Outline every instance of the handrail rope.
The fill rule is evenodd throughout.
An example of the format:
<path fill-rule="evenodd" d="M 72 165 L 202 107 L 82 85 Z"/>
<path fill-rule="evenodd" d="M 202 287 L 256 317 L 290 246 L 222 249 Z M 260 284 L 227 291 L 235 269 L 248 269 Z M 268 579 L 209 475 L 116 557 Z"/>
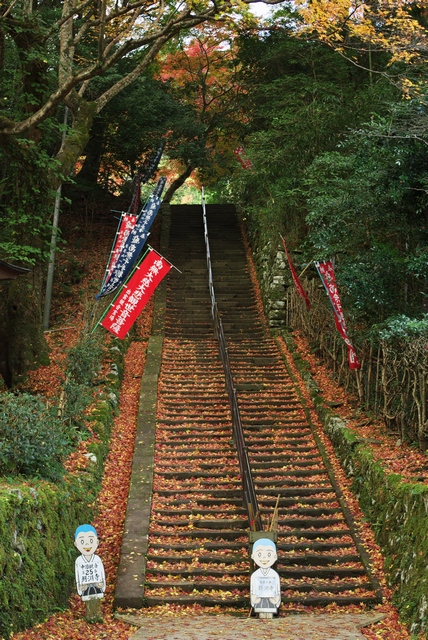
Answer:
<path fill-rule="evenodd" d="M 226 387 L 231 410 L 233 437 L 237 450 L 244 498 L 250 529 L 260 532 L 263 528 L 248 455 L 236 393 L 223 327 L 215 297 L 213 280 L 211 256 L 208 235 L 204 189 L 202 187 L 202 201 L 204 233 L 209 286 L 211 301 L 211 310 L 214 326 L 214 332 L 219 344 L 219 349 L 225 375 Z"/>

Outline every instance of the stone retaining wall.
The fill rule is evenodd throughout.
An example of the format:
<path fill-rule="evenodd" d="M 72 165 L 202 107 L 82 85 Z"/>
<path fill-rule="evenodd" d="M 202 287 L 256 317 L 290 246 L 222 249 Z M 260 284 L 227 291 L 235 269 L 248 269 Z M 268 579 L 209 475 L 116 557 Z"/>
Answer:
<path fill-rule="evenodd" d="M 278 249 L 269 242 L 263 246 L 253 248 L 253 256 L 257 271 L 265 313 L 270 327 L 274 329 L 284 327 L 286 323 L 286 317 L 285 288 L 288 284 L 288 274 L 286 269 L 287 263 L 284 250 L 278 246 Z"/>
<path fill-rule="evenodd" d="M 0 639 L 7 640 L 12 633 L 33 625 L 67 604 L 74 586 L 74 562 L 75 554 L 73 536 L 76 527 L 92 520 L 97 497 L 101 484 L 105 459 L 108 453 L 110 433 L 120 388 L 123 368 L 123 355 L 127 344 L 116 340 L 110 350 L 113 360 L 110 371 L 99 387 L 100 399 L 91 414 L 92 426 L 100 441 L 89 446 L 87 451 L 94 456 L 88 462 L 87 468 L 76 473 L 65 475 L 64 480 L 56 485 L 45 480 L 14 478 L 2 478 L 0 484 Z"/>
<path fill-rule="evenodd" d="M 352 488 L 359 499 L 360 505 L 364 514 L 373 527 L 377 541 L 385 558 L 385 570 L 388 582 L 393 590 L 393 601 L 398 608 L 401 616 L 409 625 L 412 633 L 426 633 L 428 628 L 428 485 L 419 482 L 411 483 L 403 481 L 399 474 L 387 474 L 379 462 L 374 459 L 368 443 L 364 442 L 357 434 L 347 427 L 345 422 L 326 407 L 317 387 L 307 370 L 302 369 L 302 361 L 295 360 L 308 388 L 317 413 L 348 476 L 353 479 Z M 290 337 L 286 340 L 290 345 Z"/>

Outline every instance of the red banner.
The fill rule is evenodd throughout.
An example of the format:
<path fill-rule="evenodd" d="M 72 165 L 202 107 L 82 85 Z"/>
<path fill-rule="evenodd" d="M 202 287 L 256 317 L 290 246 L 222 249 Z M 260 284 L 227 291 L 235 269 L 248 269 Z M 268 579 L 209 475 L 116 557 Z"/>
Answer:
<path fill-rule="evenodd" d="M 117 234 L 116 241 L 108 271 L 106 282 L 110 278 L 126 240 L 134 227 L 137 221 L 137 216 L 129 214 L 123 214 L 121 220 L 120 228 Z"/>
<path fill-rule="evenodd" d="M 234 151 L 235 156 L 238 161 L 244 169 L 253 169 L 253 165 L 250 159 L 246 157 L 246 153 L 244 148 L 244 146 L 237 147 Z"/>
<path fill-rule="evenodd" d="M 315 262 L 316 267 L 324 285 L 334 310 L 336 327 L 346 344 L 348 349 L 348 361 L 350 369 L 359 369 L 361 366 L 359 362 L 354 348 L 348 337 L 347 329 L 335 278 L 334 268 L 331 261 L 327 261 L 325 262 Z"/>
<path fill-rule="evenodd" d="M 111 306 L 101 323 L 101 325 L 118 338 L 124 339 L 126 335 L 150 298 L 158 285 L 170 270 L 171 266 L 161 255 L 157 253 L 154 249 L 150 248 L 148 253 L 133 274 Z"/>
<path fill-rule="evenodd" d="M 298 277 L 288 252 L 284 238 L 281 235 L 281 238 L 287 258 L 290 269 L 295 286 L 299 296 L 303 298 L 306 304 L 308 311 L 310 310 L 310 302 L 308 296 L 301 283 Z"/>

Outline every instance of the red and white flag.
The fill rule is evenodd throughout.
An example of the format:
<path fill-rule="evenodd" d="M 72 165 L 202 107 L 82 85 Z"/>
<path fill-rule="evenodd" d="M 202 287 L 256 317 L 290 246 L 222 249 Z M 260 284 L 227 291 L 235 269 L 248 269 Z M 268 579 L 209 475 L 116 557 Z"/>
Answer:
<path fill-rule="evenodd" d="M 132 229 L 134 228 L 137 221 L 137 216 L 132 214 L 123 214 L 121 220 L 119 229 L 117 233 L 116 240 L 109 266 L 107 275 L 106 282 L 108 281 L 112 273 L 117 262 L 119 256 Z"/>
<path fill-rule="evenodd" d="M 310 310 L 310 301 L 307 294 L 302 285 L 298 277 L 288 252 L 284 238 L 281 236 L 282 241 L 287 258 L 290 269 L 294 283 L 298 292 L 299 296 L 303 298 L 306 304 L 308 311 Z"/>
<path fill-rule="evenodd" d="M 150 247 L 149 251 L 114 301 L 101 323 L 102 326 L 120 339 L 124 339 L 126 335 L 145 306 L 158 285 L 170 270 L 172 265 L 167 261 L 158 253 Z"/>
<path fill-rule="evenodd" d="M 333 307 L 336 327 L 346 344 L 348 349 L 348 361 L 350 369 L 359 369 L 361 366 L 359 362 L 354 348 L 348 336 L 345 320 L 336 282 L 335 277 L 334 268 L 331 261 L 324 262 L 314 262 L 323 283 Z"/>

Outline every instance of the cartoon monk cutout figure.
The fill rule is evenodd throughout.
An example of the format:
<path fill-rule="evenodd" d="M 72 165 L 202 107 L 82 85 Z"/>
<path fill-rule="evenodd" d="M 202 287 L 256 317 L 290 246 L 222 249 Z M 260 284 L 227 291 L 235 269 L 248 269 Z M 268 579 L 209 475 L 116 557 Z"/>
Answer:
<path fill-rule="evenodd" d="M 81 597 L 82 601 L 86 602 L 86 617 L 89 622 L 97 622 L 102 620 L 100 603 L 100 599 L 104 597 L 104 593 L 106 588 L 106 582 L 104 568 L 102 561 L 95 553 L 99 543 L 96 529 L 91 525 L 86 524 L 77 527 L 75 534 L 75 546 L 82 554 L 75 560 L 75 575 L 77 591 Z"/>
<path fill-rule="evenodd" d="M 271 568 L 277 559 L 277 555 L 276 546 L 274 542 L 266 538 L 261 538 L 254 543 L 251 558 L 259 568 L 251 574 L 250 589 L 250 596 L 251 604 L 254 609 L 255 613 L 259 613 L 261 617 L 271 617 L 276 614 L 281 602 L 280 580 L 277 572 Z"/>

